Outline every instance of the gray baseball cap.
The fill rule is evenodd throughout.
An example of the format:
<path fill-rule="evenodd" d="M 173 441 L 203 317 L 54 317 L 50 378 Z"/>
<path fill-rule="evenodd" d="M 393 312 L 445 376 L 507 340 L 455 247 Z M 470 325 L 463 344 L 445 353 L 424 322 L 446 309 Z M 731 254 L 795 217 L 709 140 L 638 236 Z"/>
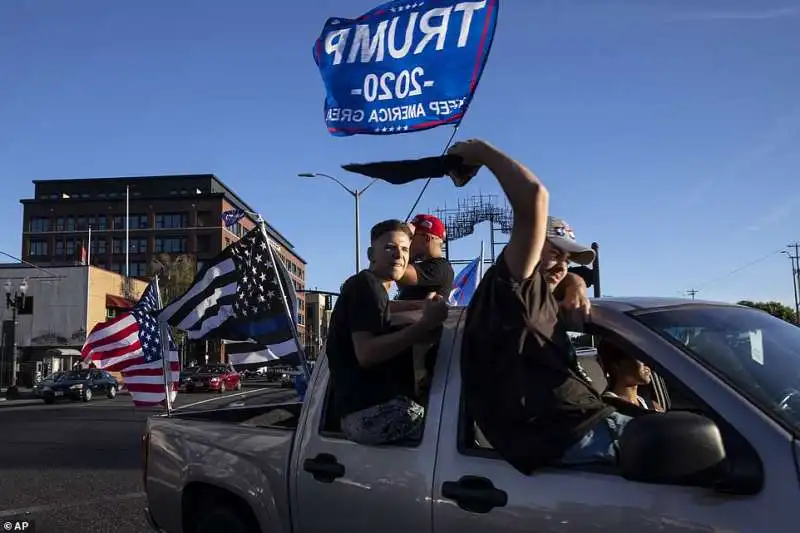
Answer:
<path fill-rule="evenodd" d="M 577 243 L 574 232 L 571 227 L 565 220 L 549 215 L 548 220 L 546 237 L 551 244 L 563 252 L 569 254 L 569 260 L 577 264 L 586 265 L 591 264 L 595 257 L 595 252 L 590 247 Z"/>

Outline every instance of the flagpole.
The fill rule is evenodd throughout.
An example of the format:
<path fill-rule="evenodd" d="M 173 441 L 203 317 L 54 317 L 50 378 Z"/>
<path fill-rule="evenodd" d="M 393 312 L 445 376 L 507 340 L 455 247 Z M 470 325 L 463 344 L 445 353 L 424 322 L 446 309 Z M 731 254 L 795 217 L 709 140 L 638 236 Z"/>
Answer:
<path fill-rule="evenodd" d="M 310 374 L 304 351 L 301 345 L 295 322 L 296 318 L 293 315 L 289 305 L 288 300 L 278 268 L 276 260 L 268 234 L 266 230 L 266 222 L 260 214 L 256 214 L 258 225 L 267 243 L 267 247 L 269 252 L 271 262 L 276 271 L 276 276 L 284 307 L 285 312 L 289 320 L 299 359 L 302 366 L 304 376 L 308 382 L 310 379 Z"/>
<path fill-rule="evenodd" d="M 160 339 L 165 392 L 165 407 L 168 417 L 172 412 L 172 393 L 171 370 L 169 332 L 169 326 L 165 320 L 159 320 L 159 335 Z M 159 310 L 163 308 L 162 299 L 159 284 L 159 276 L 155 275 L 154 280 L 157 297 L 157 301 Z"/>
<path fill-rule="evenodd" d="M 91 248 L 92 228 L 90 224 L 88 227 L 88 238 L 87 257 L 87 261 L 86 259 L 87 266 L 91 266 Z"/>
<path fill-rule="evenodd" d="M 480 261 L 479 265 L 478 276 L 478 283 L 480 283 L 481 278 L 482 280 L 484 265 L 484 242 L 482 239 L 481 244 Z"/>
<path fill-rule="evenodd" d="M 125 265 L 126 287 L 126 291 L 129 291 L 130 286 L 129 275 L 129 253 L 130 249 L 129 244 L 130 202 L 130 186 L 126 186 L 126 211 L 125 234 Z M 130 295 L 126 293 L 126 297 L 130 298 Z"/>

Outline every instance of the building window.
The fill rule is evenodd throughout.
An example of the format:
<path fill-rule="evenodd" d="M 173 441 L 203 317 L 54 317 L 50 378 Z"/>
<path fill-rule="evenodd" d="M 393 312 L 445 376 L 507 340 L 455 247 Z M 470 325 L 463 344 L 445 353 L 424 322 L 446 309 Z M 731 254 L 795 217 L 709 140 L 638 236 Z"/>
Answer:
<path fill-rule="evenodd" d="M 47 256 L 48 254 L 48 242 L 44 240 L 31 240 L 29 243 L 29 255 L 34 257 Z"/>
<path fill-rule="evenodd" d="M 45 217 L 32 217 L 29 222 L 29 231 L 33 233 L 37 233 L 46 232 L 50 231 L 50 219 Z"/>
<path fill-rule="evenodd" d="M 116 317 L 118 311 L 114 308 L 106 308 L 106 320 L 110 320 Z"/>
<path fill-rule="evenodd" d="M 228 230 L 237 236 L 240 237 L 244 235 L 245 231 L 243 227 L 240 223 L 237 222 L 232 225 L 228 228 Z"/>
<path fill-rule="evenodd" d="M 198 235 L 196 243 L 196 253 L 202 253 L 209 252 L 211 245 L 211 237 L 208 235 Z"/>
<path fill-rule="evenodd" d="M 196 226 L 201 227 L 212 225 L 211 221 L 213 218 L 211 211 L 198 211 L 196 215 Z"/>
<path fill-rule="evenodd" d="M 58 217 L 56 218 L 55 227 L 55 231 L 64 231 L 65 225 L 65 221 L 64 217 Z"/>
<path fill-rule="evenodd" d="M 147 263 L 143 262 L 130 262 L 129 265 L 130 272 L 130 276 L 135 277 L 142 277 L 147 276 Z"/>
<path fill-rule="evenodd" d="M 174 229 L 188 227 L 188 215 L 185 213 L 173 213 L 171 214 L 157 214 L 155 217 L 155 225 L 156 229 Z"/>
<path fill-rule="evenodd" d="M 76 222 L 74 217 L 70 216 L 66 217 L 65 226 L 65 230 L 68 231 L 73 232 L 71 231 L 76 231 Z"/>
<path fill-rule="evenodd" d="M 108 222 L 106 215 L 102 215 L 97 217 L 97 222 L 96 220 L 97 228 L 95 228 L 99 231 L 103 231 L 107 230 L 107 226 Z"/>
<path fill-rule="evenodd" d="M 146 238 L 139 238 L 137 239 L 132 239 L 128 242 L 130 242 L 130 253 L 137 254 L 146 254 L 147 252 L 148 243 Z"/>
<path fill-rule="evenodd" d="M 112 238 L 112 254 L 120 254 L 124 253 L 124 239 L 118 238 Z"/>
<path fill-rule="evenodd" d="M 107 254 L 107 238 L 99 238 L 97 239 L 93 239 L 91 243 L 91 252 L 94 254 L 99 254 L 103 255 Z"/>
<path fill-rule="evenodd" d="M 64 240 L 62 239 L 56 239 L 55 244 L 55 250 L 54 255 L 57 256 L 63 256 L 64 254 Z"/>
<path fill-rule="evenodd" d="M 165 237 L 161 238 L 156 238 L 154 252 L 157 253 L 182 253 L 186 252 L 187 239 L 184 237 Z"/>
<path fill-rule="evenodd" d="M 66 239 L 65 244 L 65 252 L 68 257 L 72 257 L 75 253 L 75 243 L 76 245 L 75 239 Z"/>
<path fill-rule="evenodd" d="M 87 218 L 84 216 L 78 216 L 76 219 L 76 226 L 78 230 L 83 230 L 87 229 Z"/>
<path fill-rule="evenodd" d="M 148 215 L 136 214 L 138 215 L 130 215 L 130 229 L 147 229 L 149 226 Z"/>
<path fill-rule="evenodd" d="M 111 264 L 110 271 L 120 274 L 124 273 L 123 272 L 123 265 L 120 263 L 116 262 L 112 262 Z"/>

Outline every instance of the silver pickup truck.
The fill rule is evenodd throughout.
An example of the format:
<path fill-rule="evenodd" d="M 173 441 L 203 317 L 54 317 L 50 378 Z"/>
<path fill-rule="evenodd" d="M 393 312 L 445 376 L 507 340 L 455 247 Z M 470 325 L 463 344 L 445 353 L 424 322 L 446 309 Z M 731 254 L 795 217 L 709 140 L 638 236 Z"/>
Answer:
<path fill-rule="evenodd" d="M 465 308 L 452 308 L 439 342 L 422 441 L 370 447 L 344 440 L 328 407 L 330 376 L 325 358 L 318 360 L 304 403 L 262 405 L 150 417 L 141 443 L 149 522 L 154 529 L 169 532 L 369 533 L 606 532 L 798 532 L 800 524 L 794 504 L 800 501 L 800 328 L 753 309 L 718 303 L 669 299 L 609 299 L 593 301 L 591 334 L 610 339 L 653 369 L 654 380 L 644 393 L 666 408 L 667 413 L 636 417 L 626 428 L 617 465 L 552 466 L 526 477 L 498 457 L 463 410 L 460 377 L 460 351 Z M 606 381 L 592 350 L 579 350 L 580 359 L 595 388 L 603 391 Z"/>

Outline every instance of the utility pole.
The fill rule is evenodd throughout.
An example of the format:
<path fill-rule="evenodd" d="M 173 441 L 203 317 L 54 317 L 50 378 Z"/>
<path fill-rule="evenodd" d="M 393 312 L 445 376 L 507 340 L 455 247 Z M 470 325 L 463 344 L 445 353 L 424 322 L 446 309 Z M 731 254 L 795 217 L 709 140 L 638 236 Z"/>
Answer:
<path fill-rule="evenodd" d="M 796 242 L 788 245 L 789 249 L 793 250 L 794 254 L 787 254 L 790 260 L 792 269 L 793 293 L 795 308 L 795 323 L 800 324 L 800 293 L 798 285 L 800 285 L 800 243 Z"/>
<path fill-rule="evenodd" d="M 693 301 L 695 298 L 695 296 L 699 291 L 695 289 L 690 289 L 686 291 L 688 295 L 690 295 Z"/>

